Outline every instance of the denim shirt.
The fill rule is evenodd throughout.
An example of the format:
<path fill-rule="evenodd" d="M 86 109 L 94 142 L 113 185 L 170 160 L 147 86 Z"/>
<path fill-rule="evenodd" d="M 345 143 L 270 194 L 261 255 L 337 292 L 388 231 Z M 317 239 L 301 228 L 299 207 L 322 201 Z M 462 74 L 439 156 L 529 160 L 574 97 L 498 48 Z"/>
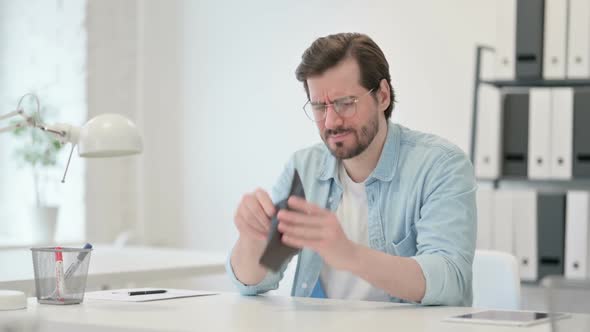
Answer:
<path fill-rule="evenodd" d="M 368 225 L 369 247 L 393 255 L 414 258 L 421 268 L 426 282 L 425 294 L 421 302 L 425 305 L 440 305 L 470 306 L 472 301 L 472 263 L 475 249 L 476 229 L 475 180 L 473 166 L 463 151 L 451 143 L 436 136 L 411 130 L 388 121 L 388 132 L 381 156 L 376 167 L 365 182 L 368 205 Z M 338 177 L 338 160 L 334 158 L 324 144 L 319 144 L 296 152 L 286 166 L 271 194 L 273 201 L 278 202 L 288 196 L 294 169 L 300 174 L 308 201 L 335 212 L 342 198 L 342 186 Z M 323 264 L 322 257 L 309 249 L 305 248 L 300 251 L 291 295 L 309 297 L 319 277 Z M 287 264 L 277 273 L 269 272 L 258 285 L 245 285 L 236 278 L 228 258 L 226 268 L 230 278 L 243 295 L 255 295 L 277 288 Z M 407 302 L 392 296 L 391 302 Z"/>

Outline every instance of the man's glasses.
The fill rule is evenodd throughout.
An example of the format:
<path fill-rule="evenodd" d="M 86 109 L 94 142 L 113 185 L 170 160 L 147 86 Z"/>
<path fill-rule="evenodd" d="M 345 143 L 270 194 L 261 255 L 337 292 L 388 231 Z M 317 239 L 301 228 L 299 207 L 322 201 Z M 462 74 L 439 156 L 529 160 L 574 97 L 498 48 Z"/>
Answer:
<path fill-rule="evenodd" d="M 326 118 L 328 107 L 332 106 L 335 112 L 341 117 L 346 118 L 351 117 L 355 115 L 357 110 L 357 104 L 360 99 L 370 94 L 374 89 L 372 89 L 360 97 L 349 96 L 341 98 L 334 100 L 332 104 L 319 103 L 315 103 L 308 100 L 304 105 L 303 108 L 306 115 L 310 120 L 317 122 L 323 121 Z"/>

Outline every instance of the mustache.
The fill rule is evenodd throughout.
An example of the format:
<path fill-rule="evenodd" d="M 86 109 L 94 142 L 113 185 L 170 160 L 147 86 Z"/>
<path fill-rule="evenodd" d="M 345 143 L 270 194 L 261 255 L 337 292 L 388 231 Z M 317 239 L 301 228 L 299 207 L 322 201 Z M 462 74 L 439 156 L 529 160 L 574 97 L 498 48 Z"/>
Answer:
<path fill-rule="evenodd" d="M 324 137 L 326 137 L 326 138 L 333 135 L 337 135 L 350 132 L 354 131 L 350 128 L 338 128 L 334 129 L 326 129 L 324 132 Z"/>

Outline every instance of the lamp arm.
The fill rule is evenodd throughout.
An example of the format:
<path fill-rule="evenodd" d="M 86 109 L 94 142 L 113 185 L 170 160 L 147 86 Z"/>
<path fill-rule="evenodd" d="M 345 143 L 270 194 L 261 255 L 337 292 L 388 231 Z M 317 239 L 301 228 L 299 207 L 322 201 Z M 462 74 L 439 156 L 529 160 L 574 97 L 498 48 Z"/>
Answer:
<path fill-rule="evenodd" d="M 78 142 L 80 130 L 80 128 L 76 126 L 60 123 L 56 123 L 58 124 L 50 125 L 41 124 L 34 126 L 44 131 L 51 134 L 57 138 L 62 144 L 69 143 L 75 146 Z"/>
<path fill-rule="evenodd" d="M 1 128 L 0 129 L 0 133 L 6 132 L 10 132 L 18 128 L 24 127 L 25 126 L 24 123 L 18 123 L 7 127 Z"/>
<path fill-rule="evenodd" d="M 6 119 L 13 118 L 11 117 L 20 116 L 22 117 L 26 120 L 3 128 L 0 128 L 0 133 L 13 131 L 15 129 L 31 125 L 31 123 L 30 118 L 25 115 L 22 109 L 19 109 L 0 116 L 0 121 Z"/>
<path fill-rule="evenodd" d="M 0 120 L 8 119 L 9 118 L 20 115 L 21 116 L 23 116 L 23 110 L 16 110 L 14 111 L 13 111 L 4 115 L 0 115 Z"/>

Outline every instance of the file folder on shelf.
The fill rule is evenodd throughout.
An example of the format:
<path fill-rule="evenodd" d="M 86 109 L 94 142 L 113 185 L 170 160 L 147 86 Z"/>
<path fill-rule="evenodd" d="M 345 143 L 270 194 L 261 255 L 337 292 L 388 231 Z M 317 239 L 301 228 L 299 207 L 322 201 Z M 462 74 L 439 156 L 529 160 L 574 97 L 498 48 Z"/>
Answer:
<path fill-rule="evenodd" d="M 585 279 L 590 277 L 590 256 L 588 244 L 590 239 L 590 192 L 586 191 L 571 191 L 567 193 L 566 207 L 565 266 L 565 274 L 566 278 L 579 279 Z"/>
<path fill-rule="evenodd" d="M 537 225 L 538 232 L 537 237 L 539 263 L 538 278 L 540 279 L 548 275 L 563 275 L 564 271 L 565 241 L 565 194 L 559 193 L 543 193 L 538 196 L 537 209 L 537 216 L 538 220 Z"/>
<path fill-rule="evenodd" d="M 495 48 L 495 78 L 499 80 L 512 80 L 516 78 L 516 33 L 517 5 L 516 0 L 496 0 L 497 12 L 497 25 Z"/>
<path fill-rule="evenodd" d="M 584 79 L 590 77 L 590 63 L 589 59 L 590 53 L 590 1 L 586 0 L 569 0 L 568 23 L 568 48 L 567 77 L 573 79 Z"/>
<path fill-rule="evenodd" d="M 476 176 L 481 179 L 497 179 L 500 175 L 501 153 L 501 118 L 502 114 L 501 109 L 501 94 L 499 89 L 488 85 L 480 85 L 478 93 L 478 111 L 475 159 L 475 164 Z"/>
<path fill-rule="evenodd" d="M 476 248 L 487 250 L 493 249 L 492 244 L 494 212 L 494 189 L 483 189 L 481 188 L 477 190 L 476 198 L 477 216 L 477 231 Z"/>
<path fill-rule="evenodd" d="M 567 30 L 567 8 L 568 0 L 545 0 L 544 23 L 544 41 L 543 45 L 544 49 L 543 60 L 543 79 L 566 79 L 566 52 Z"/>
<path fill-rule="evenodd" d="M 514 238 L 513 215 L 514 206 L 513 201 L 513 195 L 511 191 L 501 190 L 497 190 L 494 194 L 494 220 L 492 224 L 493 233 L 492 238 L 492 249 L 513 254 L 515 253 L 514 248 Z"/>
<path fill-rule="evenodd" d="M 508 93 L 504 95 L 502 106 L 502 129 L 503 133 L 502 152 L 502 162 L 501 175 L 511 177 L 527 177 L 528 158 L 529 97 L 528 93 Z"/>
<path fill-rule="evenodd" d="M 574 88 L 551 88 L 551 122 L 552 126 L 551 133 L 551 155 L 550 168 L 551 178 L 556 179 L 568 180 L 572 178 L 573 133 L 573 127 L 574 123 L 573 114 L 573 108 Z"/>
<path fill-rule="evenodd" d="M 549 179 L 551 176 L 550 172 L 551 150 L 551 142 L 552 138 L 551 131 L 552 127 L 551 120 L 551 90 L 548 88 L 530 88 L 529 94 L 529 150 L 528 176 L 532 179 Z"/>
<path fill-rule="evenodd" d="M 529 281 L 533 281 L 537 280 L 538 265 L 537 248 L 538 250 L 537 236 L 538 232 L 537 225 L 538 216 L 537 193 L 531 190 L 523 190 L 521 191 L 513 191 L 509 194 L 512 196 L 512 222 L 514 229 L 514 253 L 517 258 L 521 280 Z"/>
<path fill-rule="evenodd" d="M 516 32 L 516 79 L 542 79 L 543 50 L 544 14 L 544 0 L 517 0 L 517 7 Z"/>
<path fill-rule="evenodd" d="M 576 178 L 590 178 L 590 131 L 589 127 L 590 121 L 590 90 L 584 89 L 576 89 L 574 93 L 573 124 L 574 122 L 573 137 L 573 177 Z"/>

